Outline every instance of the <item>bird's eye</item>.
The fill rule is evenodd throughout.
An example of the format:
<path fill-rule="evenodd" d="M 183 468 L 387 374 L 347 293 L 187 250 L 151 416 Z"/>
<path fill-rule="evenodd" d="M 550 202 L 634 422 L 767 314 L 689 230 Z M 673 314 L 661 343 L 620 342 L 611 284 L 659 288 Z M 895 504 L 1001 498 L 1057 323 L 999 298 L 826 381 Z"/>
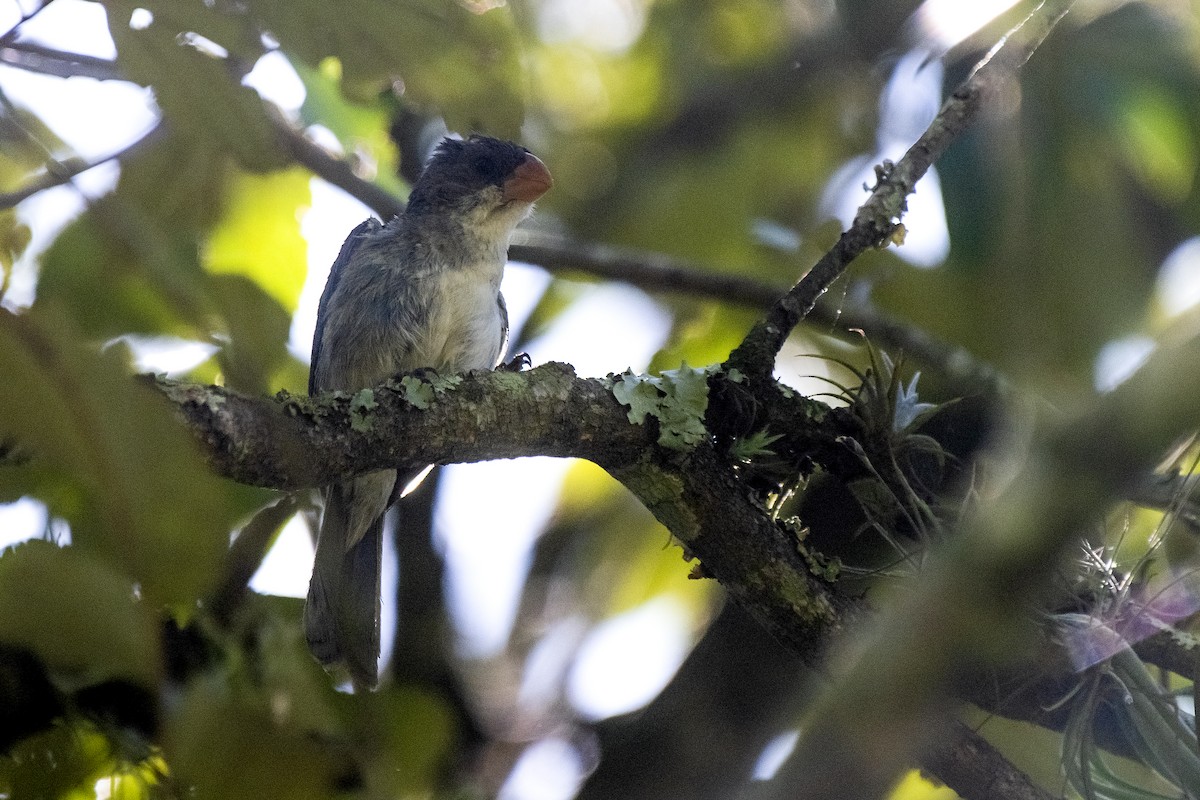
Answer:
<path fill-rule="evenodd" d="M 503 179 L 503 171 L 500 164 L 493 158 L 486 154 L 481 153 L 472 159 L 472 167 L 477 174 L 486 181 L 491 182 L 495 182 Z"/>

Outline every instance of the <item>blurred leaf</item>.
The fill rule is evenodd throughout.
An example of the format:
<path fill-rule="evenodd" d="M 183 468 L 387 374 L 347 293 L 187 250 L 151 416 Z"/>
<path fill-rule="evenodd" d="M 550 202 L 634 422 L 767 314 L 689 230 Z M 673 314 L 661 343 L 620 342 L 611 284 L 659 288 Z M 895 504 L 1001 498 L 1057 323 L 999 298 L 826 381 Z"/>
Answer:
<path fill-rule="evenodd" d="M 913 770 L 905 775 L 892 791 L 886 800 L 958 800 L 959 795 L 947 787 L 938 785 L 927 778 L 918 770 Z"/>
<path fill-rule="evenodd" d="M 699 622 L 711 611 L 711 601 L 720 588 L 713 582 L 699 582 L 689 579 L 689 567 L 682 560 L 670 534 L 626 488 L 598 467 L 588 462 L 579 461 L 566 476 L 555 516 L 555 530 L 566 531 L 572 543 L 564 548 L 566 557 L 553 566 L 553 579 L 575 587 L 577 607 L 598 619 L 605 619 L 630 610 L 662 595 L 670 595 Z"/>
<path fill-rule="evenodd" d="M 329 748 L 310 733 L 277 714 L 266 698 L 241 692 L 212 677 L 192 682 L 169 726 L 165 746 L 173 780 L 196 800 L 272 800 L 328 799 L 340 782 L 344 766 L 337 763 Z"/>
<path fill-rule="evenodd" d="M 61 548 L 45 541 L 30 541 L 4 552 L 0 559 L 0 642 L 28 649 L 40 658 L 60 684 L 77 688 L 113 680 L 131 681 L 147 687 L 157 686 L 162 661 L 156 620 L 143 604 L 135 600 L 133 583 L 100 560 L 74 547 Z"/>
<path fill-rule="evenodd" d="M 288 360 L 287 344 L 291 318 L 278 303 L 249 278 L 238 275 L 216 275 L 209 283 L 211 293 L 221 312 L 228 330 L 229 340 L 216 355 L 229 386 L 250 393 L 262 394 L 268 392 L 271 375 Z"/>
<path fill-rule="evenodd" d="M 205 268 L 216 274 L 240 274 L 250 278 L 289 313 L 295 311 L 307 273 L 306 261 L 307 245 L 300 232 L 300 216 L 306 211 L 311 198 L 309 172 L 298 168 L 266 175 L 237 174 L 232 178 L 223 218 L 211 232 L 205 251 Z"/>
<path fill-rule="evenodd" d="M 5 480 L 46 501 L 52 512 L 70 522 L 73 544 L 137 582 L 148 603 L 190 605 L 212 582 L 237 512 L 223 484 L 207 470 L 192 440 L 173 419 L 168 405 L 153 390 L 128 378 L 114 350 L 101 355 L 76 343 L 72 327 L 61 313 L 40 306 L 38 312 L 19 316 L 0 311 L 0 373 L 7 377 L 0 385 L 0 438 L 13 441 L 33 456 L 28 464 L 6 469 Z"/>
<path fill-rule="evenodd" d="M 368 792 L 377 797 L 428 797 L 442 770 L 451 758 L 455 732 L 451 715 L 440 698 L 423 690 L 408 686 L 395 686 L 383 692 L 362 719 L 362 729 L 359 733 L 375 743 L 374 756 L 366 774 Z"/>
<path fill-rule="evenodd" d="M 232 65 L 224 58 L 198 50 L 187 35 L 200 26 L 222 39 L 215 42 L 225 48 L 229 42 L 245 44 L 244 27 L 222 18 L 222 13 L 210 7 L 207 14 L 195 7 L 180 17 L 176 3 L 150 3 L 129 1 L 106 3 L 111 34 L 118 51 L 118 65 L 131 80 L 154 88 L 156 100 L 173 126 L 218 143 L 249 170 L 265 171 L 282 167 L 289 161 L 259 96 L 253 89 L 240 85 Z M 154 18 L 143 27 L 135 29 L 130 23 L 133 10 L 148 7 Z M 212 21 L 214 26 L 195 25 L 197 21 Z"/>
<path fill-rule="evenodd" d="M 342 64 L 343 90 L 353 97 L 365 99 L 393 81 L 400 81 L 407 98 L 438 111 L 451 129 L 466 132 L 475 130 L 509 138 L 517 137 L 523 116 L 522 77 L 515 29 L 509 11 L 503 7 L 476 14 L 454 0 L 351 0 L 336 5 L 313 0 L 259 0 L 250 9 L 262 27 L 279 41 L 284 49 L 315 68 L 327 57 L 336 57 Z"/>
<path fill-rule="evenodd" d="M 0 282 L 0 286 L 7 286 L 7 276 L 14 264 L 21 256 L 30 243 L 32 232 L 28 225 L 19 221 L 13 209 L 0 210 L 0 269 L 6 277 Z M 4 293 L 0 288 L 0 299 Z"/>
<path fill-rule="evenodd" d="M 406 196 L 409 188 L 399 179 L 397 150 L 388 133 L 391 110 L 377 97 L 352 101 L 342 92 L 340 62 L 327 58 L 317 69 L 299 61 L 293 65 L 304 84 L 307 95 L 299 112 L 304 124 L 319 124 L 329 129 L 338 139 L 347 157 L 354 166 L 357 174 L 398 195 Z"/>
<path fill-rule="evenodd" d="M 0 757 L 0 792 L 16 800 L 86 800 L 95 798 L 95 782 L 111 772 L 113 764 L 108 745 L 104 737 L 89 728 L 60 724 L 51 729 L 31 737 L 17 745 L 10 753 Z"/>
<path fill-rule="evenodd" d="M 65 144 L 33 113 L 23 108 L 7 103 L 0 110 L 0 191 L 6 192 L 20 188 L 32 178 L 50 166 L 50 159 L 65 156 L 67 152 Z"/>
<path fill-rule="evenodd" d="M 51 305 L 68 311 L 75 326 L 88 338 L 104 340 L 126 333 L 167 334 L 188 337 L 204 331 L 203 319 L 210 302 L 203 292 L 204 276 L 196 259 L 193 239 L 185 233 L 157 226 L 138 209 L 111 197 L 95 202 L 88 211 L 64 230 L 43 256 L 36 305 Z"/>
<path fill-rule="evenodd" d="M 212 306 L 205 289 L 205 277 L 198 258 L 197 236 L 217 221 L 223 201 L 230 160 L 213 144 L 182 135 L 167 135 L 124 162 L 117 188 L 111 195 L 93 202 L 82 216 L 67 226 L 42 257 L 37 302 L 55 304 L 67 311 L 86 336 L 102 340 L 128 333 L 168 334 L 201 339 L 207 338 Z"/>

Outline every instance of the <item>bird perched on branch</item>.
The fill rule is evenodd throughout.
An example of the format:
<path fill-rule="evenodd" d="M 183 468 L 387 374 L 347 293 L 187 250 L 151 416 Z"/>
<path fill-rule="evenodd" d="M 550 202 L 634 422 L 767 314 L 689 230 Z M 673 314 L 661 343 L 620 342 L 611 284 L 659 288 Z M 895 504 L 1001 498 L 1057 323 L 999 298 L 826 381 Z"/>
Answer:
<path fill-rule="evenodd" d="M 508 337 L 507 311 L 499 289 L 511 233 L 553 183 L 544 163 L 517 144 L 477 135 L 465 141 L 447 138 L 440 143 L 411 192 L 406 211 L 386 224 L 370 218 L 353 230 L 342 246 L 320 300 L 310 368 L 309 393 L 369 388 L 399 373 L 425 367 L 448 373 L 496 367 L 505 351 Z M 324 508 L 304 616 L 306 639 L 315 657 L 327 666 L 344 665 L 357 688 L 376 685 L 380 636 L 380 572 L 384 513 L 412 477 L 383 469 L 333 484 L 323 490 Z"/>

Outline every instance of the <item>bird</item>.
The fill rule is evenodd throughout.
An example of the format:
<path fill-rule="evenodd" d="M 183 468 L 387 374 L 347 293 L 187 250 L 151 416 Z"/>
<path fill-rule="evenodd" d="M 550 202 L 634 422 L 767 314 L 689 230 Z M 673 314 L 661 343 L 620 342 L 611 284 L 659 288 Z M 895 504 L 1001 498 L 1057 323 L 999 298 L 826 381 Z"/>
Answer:
<path fill-rule="evenodd" d="M 512 232 L 554 182 L 545 164 L 520 144 L 474 134 L 466 139 L 446 137 L 438 144 L 413 187 L 405 210 L 385 224 L 372 217 L 351 231 L 334 262 L 319 303 L 309 374 L 309 395 L 337 390 L 355 391 L 374 386 L 398 374 L 426 367 L 442 373 L 496 368 L 507 349 L 508 319 L 500 285 Z M 380 636 L 381 563 L 384 514 L 414 475 L 399 475 L 396 470 L 386 469 L 332 482 L 322 490 L 323 510 L 303 619 L 306 641 L 316 659 L 339 675 L 347 672 L 355 689 L 376 687 Z"/>

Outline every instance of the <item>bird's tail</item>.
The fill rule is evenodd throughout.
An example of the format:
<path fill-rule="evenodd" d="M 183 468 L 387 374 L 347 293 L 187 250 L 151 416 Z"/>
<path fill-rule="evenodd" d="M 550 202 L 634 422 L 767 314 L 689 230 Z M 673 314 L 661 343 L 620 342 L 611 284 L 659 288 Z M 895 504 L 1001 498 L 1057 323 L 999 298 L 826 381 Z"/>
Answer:
<path fill-rule="evenodd" d="M 327 666 L 344 665 L 356 687 L 373 688 L 377 681 L 377 664 L 380 646 L 380 606 L 383 515 L 395 481 L 395 472 L 373 474 L 328 488 L 316 550 L 315 562 L 304 612 L 305 635 L 310 649 L 316 658 Z"/>

